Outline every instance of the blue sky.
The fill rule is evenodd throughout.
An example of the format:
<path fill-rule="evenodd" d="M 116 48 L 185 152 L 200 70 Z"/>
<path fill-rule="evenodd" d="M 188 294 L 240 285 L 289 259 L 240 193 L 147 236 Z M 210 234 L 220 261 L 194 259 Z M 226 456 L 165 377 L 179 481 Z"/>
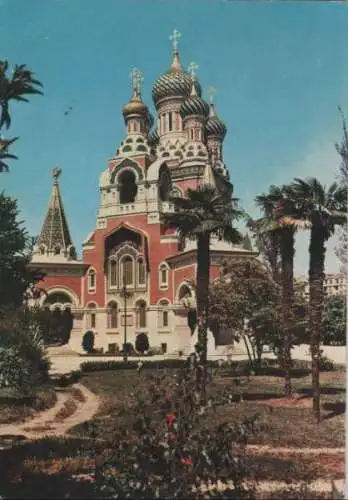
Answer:
<path fill-rule="evenodd" d="M 334 145 L 342 136 L 338 104 L 348 113 L 348 7 L 338 3 L 296 2 L 246 2 L 187 0 L 0 0 L 0 58 L 6 58 L 12 63 L 26 63 L 44 84 L 45 97 L 34 97 L 31 103 L 12 106 L 13 124 L 9 135 L 21 137 L 14 149 L 20 160 L 12 162 L 10 173 L 0 175 L 0 188 L 18 199 L 28 230 L 34 234 L 39 232 L 51 189 L 50 170 L 57 165 L 63 169 L 61 188 L 73 238 L 77 248 L 94 227 L 99 199 L 98 179 L 109 157 L 113 155 L 124 135 L 121 107 L 130 97 L 129 71 L 135 66 L 144 72 L 144 100 L 151 105 L 151 88 L 157 76 L 168 68 L 171 57 L 170 34 L 175 27 L 181 32 L 180 49 L 183 65 L 195 60 L 199 67 L 197 74 L 205 90 L 212 84 L 218 90 L 215 100 L 218 111 L 228 128 L 224 146 L 225 159 L 235 186 L 235 193 L 249 212 L 256 215 L 252 199 L 270 185 L 288 182 L 295 176 L 315 176 L 327 184 L 333 180 L 339 161 Z M 296 273 L 304 273 L 307 268 L 307 236 L 298 237 Z M 338 269 L 331 242 L 327 256 L 327 269 L 332 272 Z M 74 108 L 68 116 L 63 114 L 70 105 Z"/>

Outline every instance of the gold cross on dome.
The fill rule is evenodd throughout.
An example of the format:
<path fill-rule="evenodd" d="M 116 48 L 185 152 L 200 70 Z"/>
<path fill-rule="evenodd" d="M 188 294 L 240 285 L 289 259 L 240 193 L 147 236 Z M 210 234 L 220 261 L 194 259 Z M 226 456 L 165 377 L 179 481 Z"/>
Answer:
<path fill-rule="evenodd" d="M 214 99 L 214 97 L 216 93 L 216 88 L 215 88 L 211 86 L 211 87 L 208 88 L 207 92 L 210 102 L 212 103 Z"/>
<path fill-rule="evenodd" d="M 170 35 L 169 39 L 172 40 L 173 50 L 177 50 L 178 44 L 178 40 L 181 36 L 181 34 L 178 30 L 174 29 L 172 35 Z"/>
<path fill-rule="evenodd" d="M 199 67 L 195 62 L 191 62 L 188 67 L 188 71 L 191 75 L 192 78 L 194 78 L 196 73 L 195 72 Z"/>
<path fill-rule="evenodd" d="M 56 167 L 52 169 L 52 173 L 53 183 L 56 184 L 58 183 L 58 179 L 61 174 L 61 169 L 57 167 Z"/>
<path fill-rule="evenodd" d="M 130 74 L 130 76 L 132 83 L 133 90 L 139 95 L 141 94 L 141 85 L 144 78 L 143 77 L 143 73 L 136 68 L 133 68 L 133 69 Z"/>

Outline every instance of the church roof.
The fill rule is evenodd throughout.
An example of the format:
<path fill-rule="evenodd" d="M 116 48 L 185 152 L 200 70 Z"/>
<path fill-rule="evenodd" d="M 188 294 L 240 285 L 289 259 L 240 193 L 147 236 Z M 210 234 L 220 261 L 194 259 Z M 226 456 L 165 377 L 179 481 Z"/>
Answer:
<path fill-rule="evenodd" d="M 61 173 L 60 169 L 55 168 L 52 173 L 53 181 L 52 190 L 47 212 L 44 221 L 41 232 L 38 238 L 37 246 L 45 245 L 46 251 L 51 252 L 57 247 L 60 247 L 61 251 L 67 250 L 73 245 L 67 221 L 59 188 L 58 179 Z"/>

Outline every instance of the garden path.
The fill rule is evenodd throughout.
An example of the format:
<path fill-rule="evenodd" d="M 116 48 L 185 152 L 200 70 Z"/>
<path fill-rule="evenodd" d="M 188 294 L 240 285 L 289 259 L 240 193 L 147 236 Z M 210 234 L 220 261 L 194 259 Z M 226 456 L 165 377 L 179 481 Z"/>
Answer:
<path fill-rule="evenodd" d="M 79 390 L 83 397 L 78 399 L 73 396 L 73 391 L 57 391 L 57 403 L 51 408 L 45 411 L 41 412 L 35 417 L 20 423 L 8 425 L 0 425 L 0 440 L 2 441 L 20 436 L 27 440 L 39 439 L 45 437 L 56 437 L 64 435 L 73 427 L 89 420 L 95 415 L 99 407 L 100 399 L 82 384 L 75 384 L 70 388 Z M 70 400 L 75 403 L 72 414 L 60 420 L 55 420 L 58 414 Z M 8 446 L 0 446 L 3 448 Z"/>

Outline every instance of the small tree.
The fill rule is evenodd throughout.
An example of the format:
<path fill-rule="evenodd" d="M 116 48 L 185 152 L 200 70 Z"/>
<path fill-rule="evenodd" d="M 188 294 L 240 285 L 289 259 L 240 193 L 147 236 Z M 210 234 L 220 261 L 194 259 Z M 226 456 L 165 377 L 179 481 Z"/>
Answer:
<path fill-rule="evenodd" d="M 149 342 L 148 337 L 145 333 L 141 333 L 137 335 L 135 343 L 135 350 L 143 354 L 144 352 L 149 350 Z"/>
<path fill-rule="evenodd" d="M 84 335 L 82 341 L 82 346 L 84 350 L 88 353 L 92 353 L 94 349 L 94 347 L 95 337 L 94 332 L 89 330 Z"/>
<path fill-rule="evenodd" d="M 347 319 L 346 308 L 346 297 L 339 295 L 337 296 L 332 296 L 326 297 L 324 301 L 323 320 L 323 345 L 337 345 L 343 346 L 346 342 L 346 323 Z"/>

